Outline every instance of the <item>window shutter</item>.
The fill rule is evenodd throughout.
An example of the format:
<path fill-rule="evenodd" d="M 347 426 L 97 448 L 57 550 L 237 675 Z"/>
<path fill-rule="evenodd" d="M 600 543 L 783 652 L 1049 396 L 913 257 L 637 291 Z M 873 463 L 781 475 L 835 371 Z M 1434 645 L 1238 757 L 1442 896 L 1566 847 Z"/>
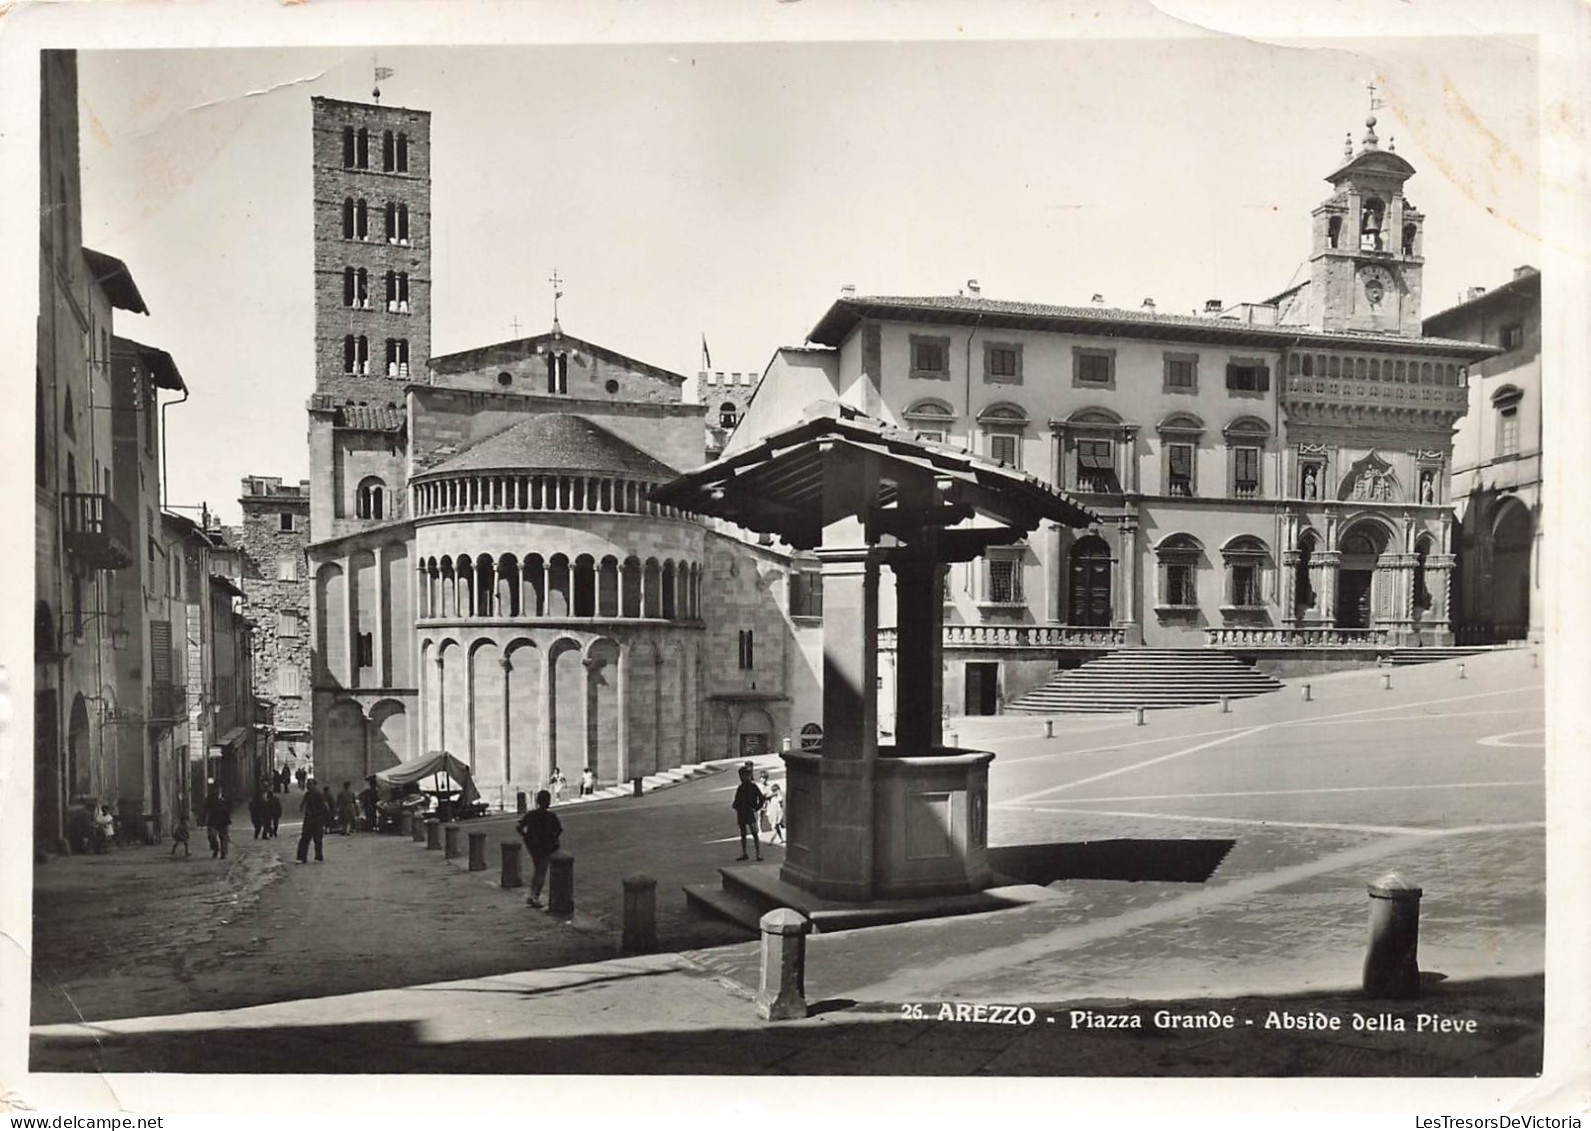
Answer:
<path fill-rule="evenodd" d="M 1169 450 L 1171 472 L 1179 476 L 1187 476 L 1191 470 L 1191 449 L 1183 445 L 1172 445 Z"/>
<path fill-rule="evenodd" d="M 1226 367 L 1226 386 L 1229 390 L 1235 388 L 1237 367 L 1233 363 L 1228 363 Z"/>
<path fill-rule="evenodd" d="M 151 621 L 151 683 L 158 686 L 170 686 L 173 681 L 173 671 L 171 651 L 171 625 L 169 621 Z"/>
<path fill-rule="evenodd" d="M 1270 383 L 1270 375 L 1269 368 L 1264 366 L 1256 368 L 1256 388 L 1258 391 L 1265 392 L 1269 391 Z"/>

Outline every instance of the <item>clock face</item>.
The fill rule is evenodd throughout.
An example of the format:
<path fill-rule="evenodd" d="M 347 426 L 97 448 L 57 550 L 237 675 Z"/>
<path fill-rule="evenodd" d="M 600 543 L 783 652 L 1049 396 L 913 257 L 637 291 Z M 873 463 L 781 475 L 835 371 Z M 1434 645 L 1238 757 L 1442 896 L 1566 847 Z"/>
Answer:
<path fill-rule="evenodd" d="M 1387 300 L 1394 288 L 1395 281 L 1393 275 L 1383 267 L 1371 266 L 1361 270 L 1360 276 L 1362 289 L 1368 305 L 1373 309 L 1379 309 Z"/>

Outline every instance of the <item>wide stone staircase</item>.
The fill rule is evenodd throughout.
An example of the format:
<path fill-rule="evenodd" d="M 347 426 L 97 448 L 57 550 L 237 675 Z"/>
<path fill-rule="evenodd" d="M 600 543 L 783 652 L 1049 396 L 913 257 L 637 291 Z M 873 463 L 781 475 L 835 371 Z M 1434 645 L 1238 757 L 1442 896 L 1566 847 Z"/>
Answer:
<path fill-rule="evenodd" d="M 1458 659 L 1492 652 L 1503 646 L 1480 645 L 1475 646 L 1415 647 L 1402 647 L 1393 649 L 1387 657 L 1394 666 L 1401 666 Z"/>
<path fill-rule="evenodd" d="M 1281 690 L 1283 683 L 1220 651 L 1197 649 L 1120 649 L 1070 670 L 1056 673 L 1047 683 L 1007 704 L 1007 711 L 1034 714 L 1119 712 L 1141 707 L 1152 709 L 1183 707 L 1217 703 L 1222 697 L 1243 698 Z"/>

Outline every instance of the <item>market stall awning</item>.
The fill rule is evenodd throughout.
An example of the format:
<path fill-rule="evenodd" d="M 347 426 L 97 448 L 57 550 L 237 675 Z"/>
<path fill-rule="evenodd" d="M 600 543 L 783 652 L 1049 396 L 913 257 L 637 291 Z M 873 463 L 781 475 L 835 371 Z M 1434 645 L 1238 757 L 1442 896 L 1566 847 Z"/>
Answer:
<path fill-rule="evenodd" d="M 855 477 L 862 465 L 877 477 L 876 510 L 868 518 L 898 537 L 923 524 L 945 528 L 982 517 L 1013 530 L 1032 531 L 1045 519 L 1073 527 L 1099 522 L 1096 515 L 1041 479 L 962 449 L 921 440 L 914 434 L 835 402 L 819 402 L 809 407 L 802 422 L 766 436 L 757 444 L 653 489 L 652 500 L 694 513 L 721 518 L 760 533 L 777 534 L 799 549 L 819 545 L 825 518 L 825 484 Z M 901 508 L 904 493 L 921 500 L 926 493 L 934 502 L 925 511 L 919 503 L 913 521 L 891 526 L 891 511 Z"/>
<path fill-rule="evenodd" d="M 434 752 L 379 772 L 375 775 L 378 785 L 399 786 L 423 780 L 444 774 L 457 783 L 462 792 L 462 802 L 467 805 L 474 803 L 479 797 L 470 769 L 458 758 L 445 752 Z"/>

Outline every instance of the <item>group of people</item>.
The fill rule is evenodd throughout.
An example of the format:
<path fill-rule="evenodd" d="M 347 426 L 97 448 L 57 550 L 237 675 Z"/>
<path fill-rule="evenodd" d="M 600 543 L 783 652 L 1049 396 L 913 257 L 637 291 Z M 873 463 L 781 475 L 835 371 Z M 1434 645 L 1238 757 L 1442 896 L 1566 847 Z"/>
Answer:
<path fill-rule="evenodd" d="M 254 839 L 269 839 L 277 837 L 282 811 L 282 804 L 274 789 L 266 789 L 262 795 L 258 790 L 249 802 L 249 815 L 254 828 Z"/>
<path fill-rule="evenodd" d="M 739 783 L 732 804 L 739 830 L 740 854 L 737 860 L 748 860 L 746 839 L 749 832 L 757 860 L 762 860 L 760 833 L 766 831 L 770 833 L 770 843 L 785 843 L 784 802 L 781 787 L 776 783 L 770 784 L 768 770 L 761 771 L 759 782 L 753 780 L 754 764 L 747 761 L 739 770 Z"/>

